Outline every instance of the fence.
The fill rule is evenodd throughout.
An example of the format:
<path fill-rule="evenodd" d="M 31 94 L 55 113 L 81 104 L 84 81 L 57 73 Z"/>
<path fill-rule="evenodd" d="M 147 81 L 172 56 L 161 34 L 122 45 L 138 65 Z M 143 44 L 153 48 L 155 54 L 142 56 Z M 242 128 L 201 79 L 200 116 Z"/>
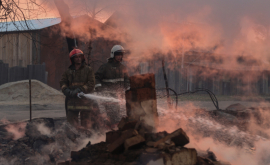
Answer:
<path fill-rule="evenodd" d="M 25 80 L 29 79 L 29 78 L 38 80 L 46 84 L 47 84 L 47 73 L 45 69 L 45 64 L 31 65 L 26 66 L 28 67 L 23 67 L 17 66 L 9 68 L 9 65 L 1 62 L 0 60 L 0 85 L 10 82 Z"/>

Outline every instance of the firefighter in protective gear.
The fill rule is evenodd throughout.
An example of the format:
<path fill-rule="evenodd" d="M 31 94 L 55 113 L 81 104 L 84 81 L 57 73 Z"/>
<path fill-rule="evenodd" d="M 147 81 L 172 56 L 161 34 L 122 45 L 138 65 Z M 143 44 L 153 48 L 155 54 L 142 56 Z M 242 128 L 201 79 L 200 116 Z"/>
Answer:
<path fill-rule="evenodd" d="M 115 45 L 111 50 L 110 58 L 109 58 L 107 63 L 100 66 L 98 70 L 95 74 L 96 83 L 95 88 L 96 92 L 102 92 L 104 95 L 116 98 L 118 98 L 122 96 L 129 85 L 129 78 L 128 74 L 127 69 L 121 62 L 125 51 L 123 47 L 120 45 Z M 115 124 L 120 121 L 120 104 L 117 102 L 107 102 L 103 104 L 105 107 L 106 111 L 111 123 Z"/>
<path fill-rule="evenodd" d="M 91 67 L 87 66 L 85 62 L 85 58 L 83 52 L 78 49 L 74 49 L 70 52 L 69 56 L 71 64 L 66 72 L 64 72 L 60 81 L 60 84 L 62 91 L 66 97 L 66 109 L 67 121 L 72 125 L 76 127 L 82 126 L 86 128 L 93 128 L 95 123 L 91 118 L 95 116 L 96 119 L 99 114 L 98 104 L 92 100 L 87 99 L 83 97 L 84 93 L 90 93 L 94 91 L 95 80 L 94 73 Z M 81 124 L 80 125 L 78 115 L 80 111 Z"/>

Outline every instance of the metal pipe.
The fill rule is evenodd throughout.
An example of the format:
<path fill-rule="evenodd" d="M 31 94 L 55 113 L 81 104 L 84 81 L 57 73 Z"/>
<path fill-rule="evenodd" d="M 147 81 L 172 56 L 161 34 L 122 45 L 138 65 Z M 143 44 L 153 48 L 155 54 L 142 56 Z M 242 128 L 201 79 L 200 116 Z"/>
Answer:
<path fill-rule="evenodd" d="M 31 99 L 31 79 L 29 79 L 29 99 L 30 113 L 30 123 L 32 120 L 32 112 Z"/>

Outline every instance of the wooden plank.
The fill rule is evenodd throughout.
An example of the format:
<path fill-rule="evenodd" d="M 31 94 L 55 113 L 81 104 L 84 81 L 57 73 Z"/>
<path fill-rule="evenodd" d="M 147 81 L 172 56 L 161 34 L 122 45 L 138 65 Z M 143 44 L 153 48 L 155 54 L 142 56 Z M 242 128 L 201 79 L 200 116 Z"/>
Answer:
<path fill-rule="evenodd" d="M 20 33 L 19 38 L 19 57 L 21 61 L 21 66 L 25 67 L 26 65 L 24 57 L 24 37 L 22 33 Z"/>
<path fill-rule="evenodd" d="M 32 55 L 32 64 L 36 64 L 36 60 L 37 56 L 36 58 L 37 53 L 36 44 L 36 37 L 37 33 L 35 32 L 31 33 L 32 35 L 32 42 L 31 43 L 32 47 L 31 45 L 32 49 L 31 48 Z"/>
<path fill-rule="evenodd" d="M 121 133 L 123 134 L 116 140 L 112 143 L 108 145 L 108 151 L 111 152 L 118 150 L 118 149 L 121 150 L 121 146 L 124 144 L 125 140 L 133 136 L 138 135 L 138 132 L 135 130 L 127 130 Z M 124 146 L 123 147 L 124 149 Z"/>
<path fill-rule="evenodd" d="M 28 65 L 26 48 L 27 39 L 25 35 L 26 34 L 22 34 L 22 38 L 20 39 L 23 39 L 19 42 L 21 42 L 21 54 L 23 62 L 22 61 L 23 65 L 21 66 L 26 67 Z"/>
<path fill-rule="evenodd" d="M 0 60 L 3 60 L 3 50 L 2 52 L 3 49 L 2 44 L 3 40 L 3 36 L 1 37 L 0 38 Z"/>
<path fill-rule="evenodd" d="M 23 37 L 21 33 L 19 33 L 18 38 L 18 64 L 19 66 L 23 66 L 22 50 L 22 37 Z"/>
<path fill-rule="evenodd" d="M 4 35 L 2 38 L 2 59 L 4 63 L 7 63 L 6 58 L 6 51 L 7 47 L 6 49 L 7 41 L 7 35 Z"/>
<path fill-rule="evenodd" d="M 18 66 L 18 34 L 13 34 L 12 39 L 13 37 L 13 46 L 12 44 L 13 48 L 13 59 L 12 60 L 13 66 Z"/>
<path fill-rule="evenodd" d="M 32 51 L 33 42 L 32 39 L 33 41 L 32 37 L 32 33 L 27 34 L 29 35 L 29 57 L 31 61 L 30 60 L 30 64 L 34 64 L 33 60 L 33 56 Z"/>
<path fill-rule="evenodd" d="M 32 63 L 32 58 L 30 54 L 30 50 L 31 52 L 30 47 L 31 41 L 32 43 L 31 37 L 29 33 L 25 33 L 26 41 L 26 51 L 27 61 L 27 65 L 31 65 Z"/>
<path fill-rule="evenodd" d="M 40 64 L 41 62 L 41 44 L 40 46 L 41 39 L 41 35 L 40 37 L 41 33 L 39 32 L 37 32 L 37 43 L 36 41 L 37 49 L 37 63 Z"/>
<path fill-rule="evenodd" d="M 25 61 L 26 65 L 32 65 L 29 63 L 30 59 L 29 61 L 28 47 L 28 38 L 27 33 L 24 33 L 24 41 L 25 41 L 24 45 L 24 49 Z"/>
<path fill-rule="evenodd" d="M 10 34 L 7 34 L 6 37 L 6 63 L 8 63 L 11 68 L 12 66 L 12 64 L 10 62 L 11 58 L 9 57 L 10 53 Z"/>
<path fill-rule="evenodd" d="M 13 67 L 13 34 L 8 34 L 7 37 L 7 63 L 11 66 L 9 67 Z"/>

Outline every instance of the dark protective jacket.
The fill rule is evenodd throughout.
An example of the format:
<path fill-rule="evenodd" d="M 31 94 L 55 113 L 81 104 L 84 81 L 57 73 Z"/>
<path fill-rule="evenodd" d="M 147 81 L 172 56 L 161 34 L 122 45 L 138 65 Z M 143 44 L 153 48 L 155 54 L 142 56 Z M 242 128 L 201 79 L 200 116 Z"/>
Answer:
<path fill-rule="evenodd" d="M 95 82 L 94 72 L 93 72 L 92 68 L 83 63 L 81 67 L 77 70 L 75 70 L 75 66 L 73 65 L 70 66 L 67 71 L 64 72 L 60 81 L 60 85 L 63 92 L 66 88 L 73 90 L 77 88 L 80 88 L 82 92 L 86 93 L 90 93 L 93 92 L 94 88 Z M 88 99 L 82 98 L 83 99 L 77 98 L 67 98 L 67 109 L 70 110 L 87 110 L 92 109 L 92 106 Z"/>
<path fill-rule="evenodd" d="M 95 87 L 101 87 L 102 89 L 102 91 L 109 91 L 113 92 L 119 90 L 124 90 L 128 88 L 129 84 L 129 78 L 127 68 L 122 64 L 118 62 L 115 62 L 111 57 L 106 64 L 101 65 L 97 72 L 95 74 L 96 83 Z"/>

